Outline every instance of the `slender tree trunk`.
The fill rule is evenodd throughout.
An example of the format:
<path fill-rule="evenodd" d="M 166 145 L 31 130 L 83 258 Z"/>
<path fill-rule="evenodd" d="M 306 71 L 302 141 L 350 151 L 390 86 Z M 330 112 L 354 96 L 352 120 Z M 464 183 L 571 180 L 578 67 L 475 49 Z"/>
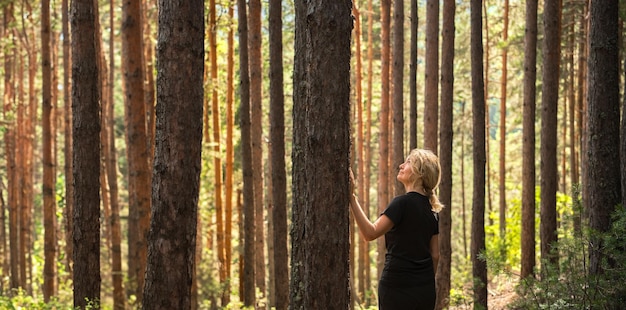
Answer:
<path fill-rule="evenodd" d="M 202 142 L 203 86 L 202 82 L 204 47 L 203 38 L 204 32 L 203 1 L 175 1 L 161 0 L 159 4 L 159 34 L 157 46 L 157 90 L 156 133 L 151 223 L 148 239 L 148 255 L 142 309 L 192 309 L 192 282 L 195 272 L 195 258 Z M 185 79 L 178 78 L 184 74 L 189 78 Z"/>
<path fill-rule="evenodd" d="M 441 180 L 439 188 L 439 198 L 445 207 L 439 214 L 439 239 L 440 257 L 437 274 L 437 309 L 444 309 L 449 307 L 451 282 L 451 260 L 452 252 L 451 241 L 452 219 L 452 177 L 453 129 L 453 105 L 454 83 L 454 24 L 456 4 L 454 0 L 445 0 L 443 4 L 442 44 L 441 85 L 440 147 L 439 154 L 441 169 Z"/>
<path fill-rule="evenodd" d="M 44 301 L 48 302 L 56 293 L 56 217 L 55 168 L 53 156 L 53 115 L 55 112 L 52 107 L 52 84 L 51 86 L 52 79 L 50 17 L 50 4 L 49 0 L 41 0 L 41 6 L 42 10 L 41 21 L 42 75 L 42 111 L 43 161 L 43 202 L 44 224 L 44 280 L 43 289 Z"/>
<path fill-rule="evenodd" d="M 234 155 L 234 144 L 233 140 L 234 122 L 234 30 L 231 26 L 228 31 L 227 46 L 227 85 L 226 114 L 227 121 L 226 136 L 225 190 L 225 237 L 226 259 L 226 272 L 228 280 L 226 286 L 226 292 L 230 291 L 232 258 L 232 233 L 233 211 Z M 229 2 L 228 15 L 230 20 L 234 20 L 234 8 L 235 2 L 232 0 Z"/>
<path fill-rule="evenodd" d="M 247 6 L 245 0 L 237 0 L 238 18 L 239 45 L 240 87 L 240 116 L 242 164 L 243 184 L 243 193 L 244 243 L 243 269 L 241 273 L 243 277 L 242 285 L 243 291 L 241 295 L 244 305 L 248 307 L 255 306 L 255 250 L 254 246 L 255 232 L 255 211 L 254 188 L 252 172 L 252 157 L 250 119 L 250 84 L 248 52 L 248 35 Z"/>
<path fill-rule="evenodd" d="M 213 157 L 215 201 L 216 232 L 217 242 L 217 256 L 219 263 L 219 282 L 224 284 L 227 280 L 226 269 L 225 239 L 224 232 L 224 215 L 222 195 L 223 187 L 222 163 L 221 156 L 221 128 L 218 91 L 217 41 L 216 37 L 217 31 L 216 7 L 215 0 L 209 0 L 209 40 L 210 72 L 211 108 L 213 135 Z M 224 306 L 228 304 L 230 292 L 224 290 L 221 294 L 221 304 Z"/>
<path fill-rule="evenodd" d="M 418 48 L 417 42 L 418 26 L 418 0 L 410 0 L 411 5 L 410 12 L 410 19 L 411 23 L 410 30 L 410 52 L 409 86 L 410 96 L 409 103 L 410 101 L 409 124 L 409 147 L 411 150 L 417 148 L 417 70 L 418 62 L 417 64 Z"/>
<path fill-rule="evenodd" d="M 362 31 L 362 21 L 360 8 L 357 1 L 353 2 L 352 13 L 354 17 L 355 61 L 356 59 L 355 78 L 355 103 L 356 107 L 355 111 L 357 120 L 356 129 L 357 139 L 356 137 L 355 155 L 357 159 L 357 178 L 362 181 L 357 183 L 357 195 L 360 197 L 365 197 L 365 181 L 365 162 L 364 141 L 363 98 L 362 79 L 363 81 L 362 68 L 362 45 L 361 41 Z M 360 235 L 357 237 L 352 234 L 350 236 L 358 238 L 358 251 L 356 260 L 358 261 L 358 268 L 355 274 L 351 274 L 351 281 L 357 278 L 358 285 L 357 296 L 353 295 L 351 299 L 351 308 L 356 298 L 362 302 L 367 290 L 366 285 L 366 269 L 369 268 L 369 246 L 367 241 Z M 353 281 L 351 287 L 355 286 Z"/>
<path fill-rule="evenodd" d="M 64 218 L 65 238 L 66 270 L 69 274 L 69 278 L 73 278 L 73 244 L 72 240 L 73 230 L 74 189 L 73 179 L 72 166 L 71 160 L 73 151 L 72 148 L 72 120 L 71 101 L 72 97 L 70 92 L 71 88 L 71 64 L 69 18 L 68 19 L 69 7 L 69 0 L 62 0 L 62 24 L 63 46 L 63 89 L 64 111 L 65 116 L 64 123 L 64 153 L 65 163 L 64 167 L 65 181 L 65 205 L 63 217 Z"/>
<path fill-rule="evenodd" d="M 483 68 L 482 17 L 482 0 L 471 0 L 471 52 L 472 86 L 473 136 L 473 179 L 472 226 L 471 249 L 472 273 L 474 280 L 473 296 L 475 308 L 480 307 L 487 309 L 487 269 L 486 262 L 479 258 L 479 254 L 485 251 L 485 231 L 484 227 L 485 215 L 485 165 L 486 161 L 485 146 L 485 102 Z"/>
<path fill-rule="evenodd" d="M 404 162 L 404 92 L 403 88 L 404 66 L 404 0 L 397 0 L 393 2 L 394 6 L 393 11 L 393 52 L 392 57 L 393 63 L 392 67 L 393 77 L 393 90 L 392 129 L 392 155 L 391 164 L 394 169 Z M 395 196 L 404 193 L 404 186 L 401 182 L 394 178 L 393 184 L 395 184 Z"/>
<path fill-rule="evenodd" d="M 146 266 L 147 248 L 146 239 L 149 227 L 150 215 L 150 175 L 148 143 L 146 129 L 146 116 L 144 98 L 143 58 L 141 12 L 141 1 L 124 1 L 122 7 L 122 65 L 124 69 L 125 97 L 124 95 L 127 149 L 128 157 L 129 225 L 129 288 L 137 297 L 137 303 L 141 304 L 144 281 L 144 275 Z"/>
<path fill-rule="evenodd" d="M 617 205 L 622 202 L 621 191 L 619 150 L 620 146 L 619 85 L 618 10 L 618 1 L 611 1 L 606 3 L 591 1 L 590 8 L 588 82 L 589 87 L 587 116 L 588 120 L 587 141 L 588 160 L 587 173 L 588 199 L 585 204 L 589 207 L 589 225 L 592 230 L 598 232 L 606 232 L 611 226 L 611 216 Z M 599 237 L 591 237 L 589 248 L 589 273 L 594 274 L 600 274 L 606 272 L 605 267 L 601 264 L 604 255 L 602 248 L 603 241 Z"/>
<path fill-rule="evenodd" d="M 73 215 L 74 271 L 74 307 L 85 308 L 89 302 L 99 302 L 101 282 L 100 269 L 100 201 L 99 187 L 100 163 L 100 142 L 99 95 L 98 82 L 99 70 L 97 66 L 96 26 L 97 11 L 92 0 L 74 0 L 71 4 L 70 13 L 72 48 L 72 76 L 73 80 L 72 97 L 73 131 L 73 175 L 75 182 L 74 200 L 76 204 Z"/>
<path fill-rule="evenodd" d="M 288 288 L 289 281 L 288 274 L 287 219 L 287 204 L 284 137 L 285 135 L 284 114 L 283 66 L 282 29 L 282 0 L 273 0 L 269 2 L 270 60 L 270 119 L 271 163 L 272 171 L 271 175 L 272 191 L 271 195 L 273 203 L 272 216 L 274 244 L 273 256 L 274 266 L 274 281 L 273 294 L 275 298 L 275 309 L 287 309 L 289 303 Z"/>
<path fill-rule="evenodd" d="M 425 72 L 424 105 L 424 147 L 436 153 L 438 152 L 438 96 L 439 74 L 439 0 L 427 0 L 426 15 L 426 33 Z"/>
<path fill-rule="evenodd" d="M 502 68 L 500 84 L 501 89 L 500 102 L 500 130 L 499 175 L 499 215 L 500 237 L 504 240 L 506 232 L 506 147 L 506 138 L 507 90 L 507 82 L 508 48 L 509 6 L 509 0 L 505 0 L 504 5 L 502 39 L 504 46 L 502 49 Z"/>
<path fill-rule="evenodd" d="M 558 178 L 556 153 L 557 141 L 557 111 L 559 84 L 561 15 L 561 0 L 546 0 L 544 4 L 544 30 L 545 36 L 543 46 L 543 80 L 541 124 L 541 158 L 540 163 L 541 185 L 540 201 L 541 215 L 540 227 L 541 249 L 541 257 L 554 263 L 558 262 L 558 254 L 551 251 L 557 240 L 557 228 L 556 195 Z"/>
<path fill-rule="evenodd" d="M 249 33 L 248 42 L 249 46 L 250 88 L 250 114 L 251 118 L 250 125 L 252 156 L 252 171 L 254 187 L 255 225 L 255 269 L 256 285 L 262 296 L 266 296 L 265 271 L 265 256 L 264 211 L 263 160 L 263 123 L 262 66 L 262 59 L 261 4 L 261 0 L 248 0 L 249 12 L 248 19 Z"/>
<path fill-rule="evenodd" d="M 390 143 L 389 139 L 390 135 L 388 131 L 389 126 L 390 104 L 390 43 L 390 22 L 391 0 L 381 0 L 381 18 L 382 22 L 381 29 L 381 64 L 382 68 L 381 77 L 382 90 L 381 97 L 381 106 L 379 114 L 380 125 L 379 128 L 379 162 L 377 191 L 378 208 L 377 213 L 383 212 L 390 200 L 389 185 L 390 179 L 390 163 L 389 159 L 390 155 L 389 148 Z M 378 257 L 377 255 L 377 263 L 378 275 L 382 272 L 384 261 L 385 247 L 383 239 L 381 238 L 377 240 Z"/>
<path fill-rule="evenodd" d="M 523 113 L 522 173 L 522 226 L 521 249 L 521 272 L 520 277 L 523 279 L 534 275 L 535 259 L 535 186 L 535 121 L 536 99 L 536 79 L 537 71 L 536 67 L 537 49 L 537 34 L 538 30 L 537 21 L 538 0 L 528 0 L 526 3 L 526 8 L 524 48 L 524 68 Z"/>

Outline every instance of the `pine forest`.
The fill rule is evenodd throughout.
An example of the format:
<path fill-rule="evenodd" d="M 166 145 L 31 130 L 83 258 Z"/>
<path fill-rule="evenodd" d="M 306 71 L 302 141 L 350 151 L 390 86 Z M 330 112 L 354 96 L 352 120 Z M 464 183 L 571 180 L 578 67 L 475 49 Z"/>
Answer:
<path fill-rule="evenodd" d="M 621 309 L 626 300 L 626 201 L 626 1 L 575 0 L 98 0 L 0 0 L 0 276 L 0 309 L 378 309 L 380 276 L 385 263 L 385 237 L 368 242 L 350 202 L 357 198 L 366 217 L 374 223 L 394 198 L 409 191 L 401 181 L 402 166 L 413 149 L 432 150 L 440 162 L 439 182 L 434 191 L 444 207 L 438 215 L 438 257 L 435 261 L 436 309 Z"/>

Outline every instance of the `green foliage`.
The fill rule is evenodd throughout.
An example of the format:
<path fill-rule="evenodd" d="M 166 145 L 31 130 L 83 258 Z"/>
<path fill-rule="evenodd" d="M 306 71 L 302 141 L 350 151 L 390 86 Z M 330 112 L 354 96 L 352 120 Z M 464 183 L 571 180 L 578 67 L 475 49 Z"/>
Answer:
<path fill-rule="evenodd" d="M 523 280 L 518 288 L 520 297 L 512 307 L 518 309 L 618 309 L 626 302 L 626 288 L 622 285 L 626 280 L 626 208 L 618 206 L 612 217 L 612 224 L 609 230 L 604 233 L 587 231 L 579 234 L 563 235 L 556 248 L 559 252 L 559 260 L 558 265 L 542 262 L 542 268 L 541 277 L 537 279 L 532 278 Z M 587 269 L 588 263 L 588 246 L 592 236 L 602 239 L 601 251 L 603 255 L 602 266 L 604 272 L 597 274 L 590 274 Z"/>
<path fill-rule="evenodd" d="M 52 309 L 62 309 L 66 307 L 57 301 L 59 300 L 53 299 L 47 303 L 40 299 L 30 296 L 22 290 L 17 290 L 10 296 L 0 296 L 0 309 L 14 310 L 19 309 L 45 310 Z"/>

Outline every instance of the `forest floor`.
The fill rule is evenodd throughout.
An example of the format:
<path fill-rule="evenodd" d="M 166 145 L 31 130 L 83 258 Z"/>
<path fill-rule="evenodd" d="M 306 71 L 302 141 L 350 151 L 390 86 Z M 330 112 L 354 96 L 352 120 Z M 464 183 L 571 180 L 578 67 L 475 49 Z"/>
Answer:
<path fill-rule="evenodd" d="M 509 309 L 509 305 L 513 303 L 518 297 L 516 291 L 517 279 L 512 279 L 511 277 L 503 276 L 498 276 L 490 281 L 488 288 L 488 309 L 493 310 L 502 310 Z M 473 309 L 473 305 L 469 304 L 463 305 L 451 306 L 449 310 L 466 310 Z"/>

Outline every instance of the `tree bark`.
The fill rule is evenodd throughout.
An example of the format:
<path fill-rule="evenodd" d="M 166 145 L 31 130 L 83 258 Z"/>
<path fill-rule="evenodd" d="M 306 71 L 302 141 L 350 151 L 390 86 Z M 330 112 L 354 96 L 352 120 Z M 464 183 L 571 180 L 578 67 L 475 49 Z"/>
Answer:
<path fill-rule="evenodd" d="M 502 49 L 502 61 L 500 87 L 501 87 L 500 104 L 500 132 L 499 173 L 499 218 L 500 238 L 504 241 L 506 230 L 506 145 L 506 119 L 507 109 L 506 105 L 507 101 L 507 85 L 508 45 L 509 9 L 509 0 L 505 0 L 504 5 L 502 39 L 504 46 Z"/>
<path fill-rule="evenodd" d="M 547 0 L 544 4 L 544 31 L 545 35 L 543 46 L 543 75 L 541 125 L 541 158 L 540 163 L 541 185 L 540 201 L 541 216 L 540 227 L 541 249 L 541 257 L 555 264 L 558 260 L 558 255 L 551 250 L 557 241 L 557 232 L 556 194 L 558 183 L 556 151 L 557 143 L 557 110 L 559 85 L 561 14 L 561 0 Z"/>
<path fill-rule="evenodd" d="M 439 214 L 439 238 L 440 258 L 436 275 L 437 293 L 437 309 L 445 309 L 449 307 L 451 282 L 451 260 L 452 252 L 451 241 L 452 219 L 452 168 L 453 162 L 452 158 L 453 150 L 453 105 L 454 83 L 454 56 L 455 28 L 454 24 L 456 4 L 454 0 L 444 0 L 443 5 L 442 48 L 441 76 L 440 145 L 439 156 L 441 168 L 441 180 L 439 188 L 439 197 L 444 207 Z"/>
<path fill-rule="evenodd" d="M 473 296 L 475 307 L 482 307 L 487 310 L 487 269 L 486 262 L 479 258 L 479 254 L 485 251 L 485 168 L 486 159 L 485 146 L 485 94 L 483 70 L 482 15 L 482 0 L 472 0 L 470 4 L 471 8 L 471 57 L 472 91 L 473 131 L 473 191 L 471 252 L 472 268 L 472 273 L 474 280 Z"/>
<path fill-rule="evenodd" d="M 621 193 L 619 149 L 620 145 L 619 84 L 618 7 L 617 1 L 601 2 L 592 1 L 590 7 L 588 82 L 588 105 L 587 116 L 588 120 L 587 141 L 587 173 L 588 199 L 585 203 L 589 209 L 589 225 L 592 230 L 598 232 L 606 232 L 611 226 L 611 216 L 617 205 L 622 202 Z M 600 274 L 606 271 L 606 267 L 601 264 L 603 259 L 602 240 L 600 236 L 592 236 L 589 248 L 589 273 L 594 274 Z"/>
<path fill-rule="evenodd" d="M 411 16 L 410 20 L 411 24 L 410 29 L 410 38 L 409 83 L 409 88 L 410 94 L 409 103 L 410 107 L 409 111 L 409 147 L 411 150 L 417 148 L 417 71 L 418 61 L 417 63 L 418 49 L 417 39 L 418 31 L 418 0 L 411 0 L 410 16 Z"/>
<path fill-rule="evenodd" d="M 57 242 L 56 237 L 56 222 L 55 165 L 53 153 L 54 135 L 53 128 L 53 115 L 55 112 L 52 106 L 52 83 L 51 44 L 50 21 L 50 4 L 49 0 L 41 0 L 41 24 L 42 88 L 42 131 L 43 141 L 42 145 L 43 159 L 43 199 L 44 231 L 44 278 L 43 289 L 44 301 L 48 302 L 56 293 L 56 246 Z"/>
<path fill-rule="evenodd" d="M 439 0 L 427 0 L 426 15 L 426 32 L 425 71 L 424 106 L 424 148 L 431 150 L 436 154 L 438 153 L 438 109 L 439 55 Z"/>
<path fill-rule="evenodd" d="M 74 307 L 86 308 L 89 303 L 99 303 L 101 283 L 100 268 L 100 176 L 100 136 L 99 95 L 98 82 L 99 70 L 97 66 L 96 27 L 97 11 L 92 0 L 76 0 L 71 3 L 70 13 L 72 48 L 72 72 L 73 86 L 72 90 L 73 138 L 73 176 L 75 183 L 74 199 L 75 205 L 73 216 L 74 272 Z"/>
<path fill-rule="evenodd" d="M 521 246 L 521 269 L 520 278 L 524 279 L 534 274 L 535 260 L 535 204 L 535 178 L 536 174 L 535 169 L 535 112 L 536 108 L 537 42 L 537 34 L 538 30 L 537 21 L 538 0 L 528 0 L 526 3 L 525 34 L 524 43 L 524 62 L 523 117 L 522 168 L 522 223 Z"/>
<path fill-rule="evenodd" d="M 377 192 L 378 208 L 377 213 L 381 213 L 386 208 L 387 204 L 390 200 L 389 186 L 388 185 L 392 180 L 390 176 L 390 154 L 389 150 L 390 142 L 389 126 L 390 112 L 390 63 L 390 22 L 391 0 L 381 0 L 381 18 L 382 22 L 381 29 L 381 65 L 382 69 L 381 76 L 382 91 L 381 96 L 381 105 L 379 115 L 380 124 L 379 127 L 379 159 Z M 377 240 L 377 265 L 378 275 L 382 272 L 385 250 L 384 240 L 381 238 Z"/>
<path fill-rule="evenodd" d="M 245 306 L 250 307 L 255 305 L 255 251 L 254 247 L 255 231 L 255 211 L 254 188 L 252 172 L 252 157 L 250 123 L 250 84 L 248 52 L 248 33 L 247 6 L 245 0 L 237 0 L 239 41 L 240 91 L 240 119 L 243 185 L 243 195 L 244 241 L 243 272 L 242 270 L 243 281 L 241 297 Z"/>
<path fill-rule="evenodd" d="M 404 1 L 395 0 L 393 10 L 394 14 L 393 19 L 393 52 L 392 56 L 393 64 L 392 68 L 393 78 L 393 82 L 392 125 L 393 129 L 392 134 L 392 155 L 391 164 L 394 169 L 404 162 L 404 92 L 403 88 L 404 66 Z M 401 182 L 394 178 L 393 183 L 395 186 L 395 196 L 405 192 L 404 186 Z"/>
<path fill-rule="evenodd" d="M 287 236 L 287 204 L 285 158 L 285 145 L 284 138 L 285 134 L 283 74 L 282 15 L 282 0 L 271 0 L 269 4 L 270 60 L 270 133 L 271 163 L 272 171 L 271 175 L 272 191 L 271 195 L 273 203 L 272 214 L 274 246 L 273 256 L 274 264 L 274 279 L 273 296 L 275 296 L 275 309 L 287 309 L 289 302 L 289 280 Z"/>
<path fill-rule="evenodd" d="M 147 250 L 146 237 L 149 229 L 150 203 L 150 176 L 148 143 L 146 129 L 146 113 L 144 98 L 143 58 L 141 12 L 141 2 L 125 0 L 122 5 L 122 24 L 121 28 L 122 40 L 122 64 L 125 87 L 124 88 L 125 117 L 128 167 L 128 188 L 129 196 L 128 251 L 129 281 L 130 289 L 137 297 L 137 302 L 141 304 L 144 281 L 144 276 L 146 265 Z"/>
<path fill-rule="evenodd" d="M 294 144 L 292 156 L 294 165 L 293 186 L 294 192 L 292 240 L 292 279 L 290 289 L 291 302 L 290 309 L 346 309 L 350 303 L 349 280 L 349 215 L 347 206 L 349 198 L 350 132 L 350 42 L 352 27 L 351 1 L 318 0 L 306 2 L 296 2 L 296 33 L 294 79 Z"/>
<path fill-rule="evenodd" d="M 157 44 L 157 96 L 155 154 L 152 193 L 152 210 L 150 228 L 148 239 L 148 254 L 143 304 L 143 309 L 192 309 L 191 295 L 192 282 L 195 272 L 195 255 L 199 182 L 201 166 L 203 98 L 203 87 L 202 83 L 204 52 L 203 36 L 204 34 L 203 1 L 178 1 L 160 0 L 159 5 L 159 34 Z"/>

